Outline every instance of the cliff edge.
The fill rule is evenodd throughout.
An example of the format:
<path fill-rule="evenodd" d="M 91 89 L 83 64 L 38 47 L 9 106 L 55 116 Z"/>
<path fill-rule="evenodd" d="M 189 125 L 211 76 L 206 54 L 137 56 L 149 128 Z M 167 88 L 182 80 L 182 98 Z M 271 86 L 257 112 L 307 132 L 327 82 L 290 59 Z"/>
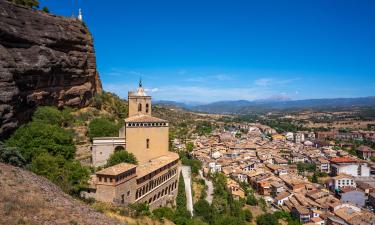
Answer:
<path fill-rule="evenodd" d="M 60 107 L 83 107 L 88 105 L 89 101 L 97 92 L 101 92 L 101 84 L 96 67 L 96 61 L 92 37 L 85 24 L 76 19 L 57 16 L 10 3 L 4 0 L 0 0 L 0 138 L 5 136 L 21 123 L 30 119 L 30 115 L 38 105 L 54 105 Z"/>

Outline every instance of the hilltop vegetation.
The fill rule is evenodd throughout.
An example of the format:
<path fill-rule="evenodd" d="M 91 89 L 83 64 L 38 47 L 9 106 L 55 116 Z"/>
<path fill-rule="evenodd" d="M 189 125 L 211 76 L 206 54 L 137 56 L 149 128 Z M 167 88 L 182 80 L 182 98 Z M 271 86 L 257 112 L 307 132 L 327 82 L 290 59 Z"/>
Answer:
<path fill-rule="evenodd" d="M 63 190 L 68 193 L 74 195 L 78 195 L 80 190 L 87 186 L 87 182 L 89 178 L 89 170 L 81 165 L 78 161 L 74 160 L 75 152 L 75 146 L 73 140 L 73 133 L 71 129 L 66 128 L 72 121 L 69 108 L 61 111 L 54 107 L 39 107 L 36 111 L 31 122 L 20 127 L 15 132 L 5 143 L 4 149 L 13 151 L 13 159 L 16 155 L 20 156 L 19 161 L 24 163 L 17 166 L 25 167 L 37 174 L 47 178 L 59 186 Z M 4 157 L 2 161 L 6 162 L 11 159 Z"/>

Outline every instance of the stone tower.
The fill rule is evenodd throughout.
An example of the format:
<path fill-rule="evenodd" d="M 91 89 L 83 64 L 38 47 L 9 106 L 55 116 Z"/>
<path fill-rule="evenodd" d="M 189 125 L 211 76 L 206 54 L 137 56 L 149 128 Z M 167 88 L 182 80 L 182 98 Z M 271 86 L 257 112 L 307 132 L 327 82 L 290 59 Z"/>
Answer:
<path fill-rule="evenodd" d="M 148 162 L 148 161 L 165 155 L 169 153 L 169 138 L 168 134 L 169 130 L 169 126 L 168 121 L 158 118 L 152 117 L 151 110 L 151 96 L 147 96 L 142 86 L 142 82 L 140 80 L 139 86 L 136 92 L 129 92 L 128 96 L 129 110 L 129 116 L 125 121 L 125 128 L 126 150 L 134 154 L 136 157 L 139 163 Z"/>
<path fill-rule="evenodd" d="M 136 92 L 128 92 L 129 116 L 130 117 L 137 115 L 147 115 L 151 116 L 151 96 L 147 96 L 142 86 L 142 82 L 140 79 L 139 84 L 139 86 Z"/>

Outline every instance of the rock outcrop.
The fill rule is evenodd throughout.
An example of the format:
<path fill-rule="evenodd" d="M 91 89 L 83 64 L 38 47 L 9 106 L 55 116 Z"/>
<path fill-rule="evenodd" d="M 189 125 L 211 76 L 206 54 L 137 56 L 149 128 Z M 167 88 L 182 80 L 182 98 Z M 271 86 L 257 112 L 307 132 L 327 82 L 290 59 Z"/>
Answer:
<path fill-rule="evenodd" d="M 54 105 L 60 107 L 85 107 L 94 94 L 101 91 L 101 85 L 97 69 L 92 37 L 84 23 L 76 19 L 57 16 L 13 4 L 4 0 L 0 0 L 0 138 L 5 136 L 22 122 L 29 120 L 30 116 L 38 105 Z"/>

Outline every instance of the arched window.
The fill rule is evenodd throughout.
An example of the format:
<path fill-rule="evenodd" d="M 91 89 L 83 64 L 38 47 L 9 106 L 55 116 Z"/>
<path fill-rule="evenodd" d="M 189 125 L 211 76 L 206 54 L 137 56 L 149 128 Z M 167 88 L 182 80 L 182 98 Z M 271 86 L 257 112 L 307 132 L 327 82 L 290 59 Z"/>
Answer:
<path fill-rule="evenodd" d="M 122 146 L 116 146 L 114 151 L 116 152 L 120 151 L 124 151 L 126 149 Z"/>
<path fill-rule="evenodd" d="M 149 149 L 150 145 L 150 139 L 146 139 L 146 148 Z"/>
<path fill-rule="evenodd" d="M 150 112 L 149 111 L 149 104 L 147 102 L 146 107 L 146 113 Z"/>
<path fill-rule="evenodd" d="M 141 112 L 142 110 L 142 104 L 140 102 L 138 105 L 138 112 Z"/>

